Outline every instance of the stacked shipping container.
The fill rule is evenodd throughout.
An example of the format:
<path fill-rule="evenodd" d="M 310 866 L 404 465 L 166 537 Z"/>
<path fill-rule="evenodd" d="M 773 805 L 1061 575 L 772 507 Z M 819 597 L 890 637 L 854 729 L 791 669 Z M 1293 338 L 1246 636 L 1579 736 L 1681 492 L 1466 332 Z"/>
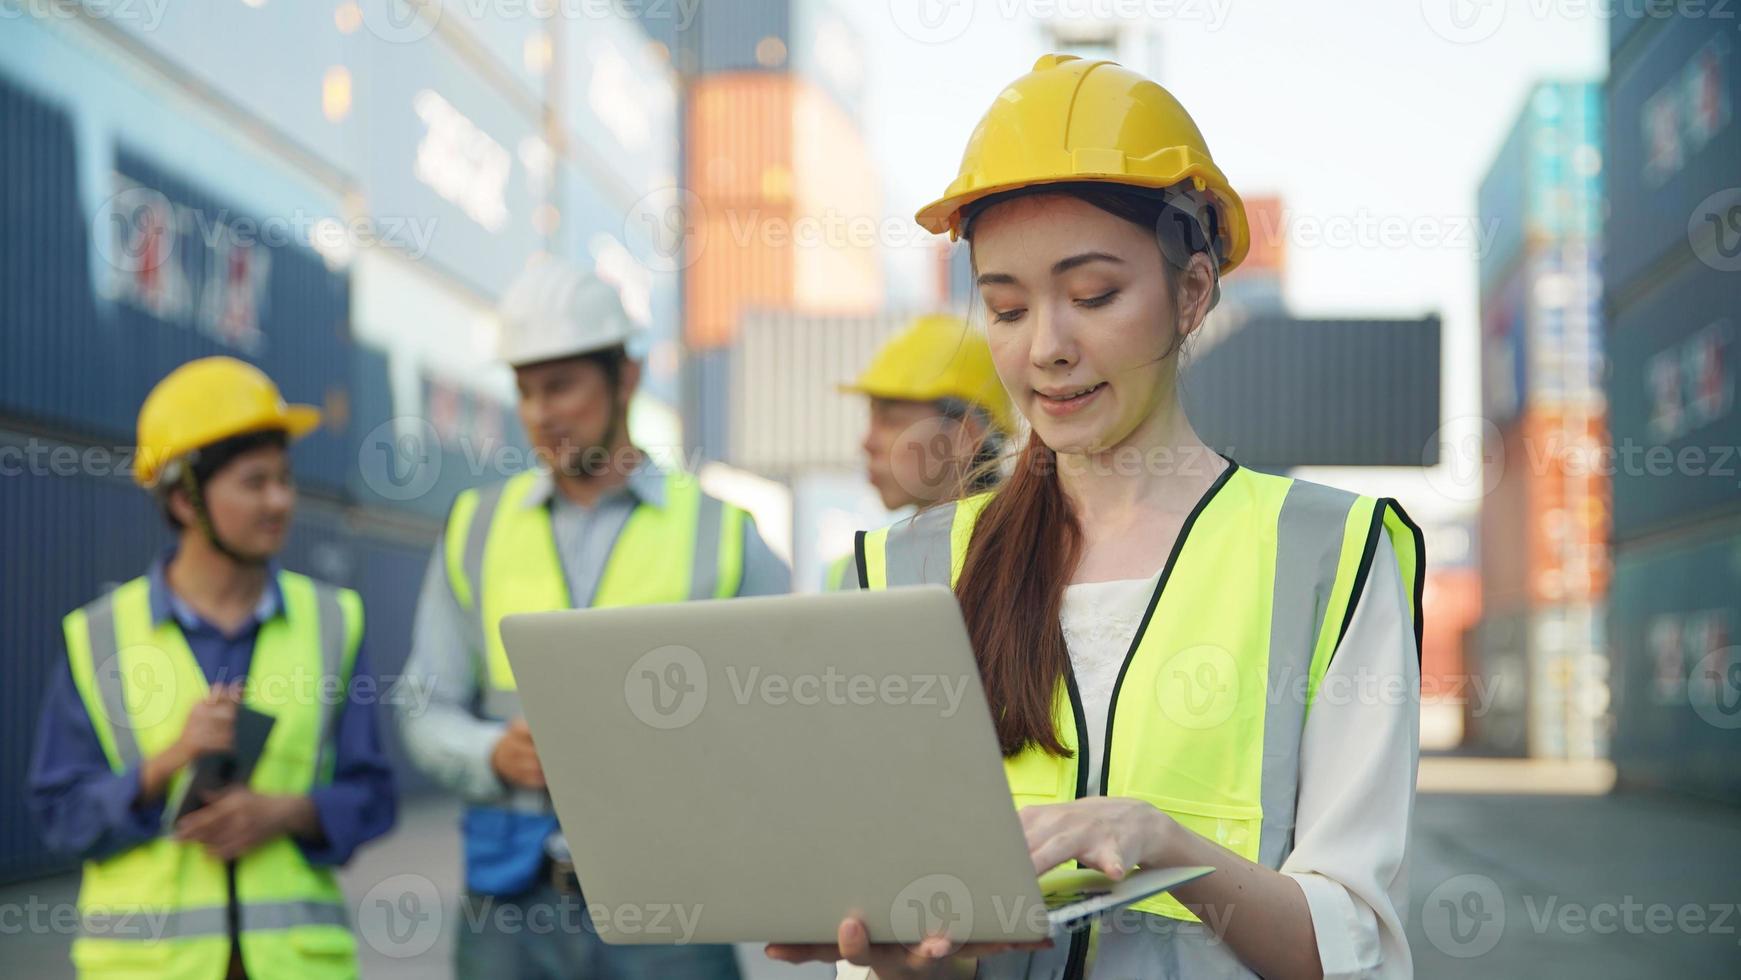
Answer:
<path fill-rule="evenodd" d="M 1622 782 L 1741 802 L 1741 651 L 1735 638 L 1741 630 L 1741 412 L 1736 405 L 1741 315 L 1741 79 L 1734 34 L 1713 18 L 1656 19 L 1635 13 L 1612 22 L 1613 63 L 1605 94 L 1612 135 L 1605 273 L 1608 289 L 1606 344 L 1612 353 L 1607 385 L 1614 435 L 1614 587 L 1608 632 L 1614 650 L 1616 731 L 1613 756 Z"/>
<path fill-rule="evenodd" d="M 22 786 L 43 684 L 62 656 L 58 622 L 65 612 L 144 568 L 170 536 L 150 500 L 130 484 L 126 468 L 136 411 L 150 385 L 180 362 L 214 353 L 258 362 L 292 399 L 322 406 L 326 424 L 293 450 L 304 497 L 284 564 L 361 590 L 368 610 L 371 658 L 379 673 L 396 676 L 407 654 L 414 603 L 439 522 L 457 490 L 516 470 L 526 460 L 506 370 L 492 362 L 489 310 L 509 277 L 539 248 L 593 263 L 653 331 L 647 392 L 674 404 L 678 387 L 676 291 L 636 218 L 635 201 L 677 181 L 675 82 L 634 20 L 454 14 L 444 23 L 381 20 L 371 11 L 275 5 L 258 9 L 168 8 L 149 31 L 134 21 L 21 15 L 0 32 L 0 191 L 7 220 L 0 232 L 0 541 L 0 618 L 10 642 L 0 718 L 0 783 Z M 0 881 L 60 869 L 65 860 L 41 850 L 19 792 L 0 796 Z M 402 786 L 415 792 L 425 784 L 402 765 Z"/>
<path fill-rule="evenodd" d="M 1608 744 L 1606 656 L 1599 627 L 1607 582 L 1608 483 L 1595 463 L 1607 438 L 1601 379 L 1599 250 L 1602 150 L 1600 90 L 1593 84 L 1553 82 L 1535 86 L 1478 192 L 1479 221 L 1493 239 L 1478 259 L 1481 302 L 1484 416 L 1492 423 L 1485 457 L 1487 494 L 1480 505 L 1484 621 L 1469 668 L 1486 694 L 1469 702 L 1468 732 L 1487 751 L 1564 758 L 1603 758 Z"/>

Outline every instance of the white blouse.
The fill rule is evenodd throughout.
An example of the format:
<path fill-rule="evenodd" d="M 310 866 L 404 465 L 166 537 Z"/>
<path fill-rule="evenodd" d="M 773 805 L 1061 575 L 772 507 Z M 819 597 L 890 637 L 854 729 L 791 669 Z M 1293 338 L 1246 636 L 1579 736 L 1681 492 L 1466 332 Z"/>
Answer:
<path fill-rule="evenodd" d="M 1279 870 L 1297 881 L 1307 900 L 1325 978 L 1406 978 L 1412 976 L 1412 961 L 1401 917 L 1408 901 L 1407 844 L 1414 801 L 1419 744 L 1419 667 L 1407 597 L 1392 548 L 1379 547 L 1352 619 L 1321 684 L 1302 736 L 1294 849 Z M 1081 700 L 1089 739 L 1089 786 L 1098 786 L 1107 711 L 1117 674 L 1157 582 L 1158 572 L 1151 578 L 1068 585 L 1060 618 Z M 839 978 L 864 978 L 870 971 L 841 962 Z"/>

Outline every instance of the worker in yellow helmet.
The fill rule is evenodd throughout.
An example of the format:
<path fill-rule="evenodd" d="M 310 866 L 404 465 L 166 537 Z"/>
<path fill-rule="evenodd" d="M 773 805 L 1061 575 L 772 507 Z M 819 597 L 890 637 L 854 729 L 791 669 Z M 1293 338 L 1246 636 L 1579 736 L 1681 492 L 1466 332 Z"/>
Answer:
<path fill-rule="evenodd" d="M 309 406 L 287 405 L 266 375 L 242 361 L 216 356 L 184 364 L 153 388 L 139 413 L 134 475 L 158 500 L 177 540 L 141 575 L 64 617 L 67 657 L 45 696 L 30 777 L 30 803 L 49 847 L 84 859 L 73 960 L 82 976 L 221 978 L 351 977 L 359 970 L 346 905 L 333 872 L 359 845 L 386 832 L 394 821 L 394 785 L 365 686 L 350 685 L 369 671 L 361 647 L 363 609 L 358 594 L 282 569 L 273 560 L 284 544 L 296 503 L 287 444 L 317 427 L 321 413 Z"/>
<path fill-rule="evenodd" d="M 869 479 L 887 509 L 920 508 L 952 498 L 964 489 L 986 489 L 996 481 L 996 458 L 1013 431 L 1014 413 L 994 368 L 983 334 L 961 318 L 937 314 L 919 316 L 885 345 L 858 379 L 840 390 L 869 397 L 869 421 L 862 444 Z M 855 587 L 850 554 L 830 564 L 825 583 L 830 590 Z"/>
<path fill-rule="evenodd" d="M 914 948 L 868 942 L 875 908 L 841 922 L 834 945 L 770 947 L 779 960 L 848 960 L 840 976 L 1017 978 L 1410 977 L 1413 968 L 1402 920 L 1407 907 L 1406 848 L 1418 752 L 1421 535 L 1395 502 L 1245 469 L 1202 442 L 1180 403 L 1178 352 L 1197 331 L 1250 244 L 1243 207 L 1184 107 L 1160 85 L 1112 62 L 1049 54 L 1000 93 L 969 138 L 957 179 L 916 217 L 922 227 L 969 241 L 994 369 L 1031 431 L 1003 482 L 858 537 L 855 560 L 862 588 L 944 585 L 958 597 L 1002 750 L 1005 773 L 1038 873 L 1074 862 L 1117 879 L 1133 868 L 1212 866 L 1216 872 L 1120 909 L 1041 948 L 952 947 L 944 919 Z M 1349 696 L 1381 685 L 1385 696 Z"/>

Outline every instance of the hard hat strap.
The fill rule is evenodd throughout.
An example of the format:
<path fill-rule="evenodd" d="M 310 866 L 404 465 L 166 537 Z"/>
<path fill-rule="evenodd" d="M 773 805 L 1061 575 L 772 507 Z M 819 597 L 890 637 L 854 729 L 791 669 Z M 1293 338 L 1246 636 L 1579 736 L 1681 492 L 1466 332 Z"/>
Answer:
<path fill-rule="evenodd" d="M 261 559 L 248 557 L 234 550 L 221 539 L 212 521 L 192 465 L 182 465 L 180 476 L 181 486 L 188 496 L 197 521 L 203 533 L 214 549 L 237 564 L 243 566 L 257 566 L 265 563 Z"/>

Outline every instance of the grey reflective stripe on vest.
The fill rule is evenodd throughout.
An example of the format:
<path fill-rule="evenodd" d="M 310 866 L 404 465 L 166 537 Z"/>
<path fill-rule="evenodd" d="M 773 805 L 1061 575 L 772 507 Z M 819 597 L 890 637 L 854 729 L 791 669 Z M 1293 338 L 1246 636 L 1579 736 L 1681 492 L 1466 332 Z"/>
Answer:
<path fill-rule="evenodd" d="M 951 585 L 951 535 L 957 504 L 952 502 L 922 511 L 911 518 L 893 526 L 887 533 L 885 555 L 886 583 L 887 587 L 927 584 Z"/>
<path fill-rule="evenodd" d="M 94 679 L 107 718 L 115 749 L 123 770 L 132 770 L 141 764 L 142 756 L 126 705 L 125 690 L 120 670 L 119 641 L 116 629 L 113 594 L 107 593 L 85 607 L 85 619 Z"/>
<path fill-rule="evenodd" d="M 86 939 L 153 941 L 224 935 L 228 934 L 228 910 L 221 906 L 178 910 L 144 909 L 128 912 L 87 913 L 81 917 L 81 935 Z M 280 930 L 308 926 L 348 926 L 348 914 L 343 904 L 313 901 L 246 903 L 240 906 L 240 928 L 244 931 Z"/>
<path fill-rule="evenodd" d="M 321 782 L 335 750 L 337 720 L 348 698 L 349 679 L 344 676 L 344 660 L 347 646 L 348 632 L 338 588 L 323 582 L 313 581 L 318 615 L 323 677 L 335 678 L 342 682 L 337 688 L 338 694 L 333 700 L 322 699 L 321 710 L 322 716 L 318 730 L 321 736 L 315 779 L 317 784 Z"/>
<path fill-rule="evenodd" d="M 1292 849 L 1298 786 L 1300 746 L 1306 710 L 1305 694 L 1314 650 L 1336 574 L 1347 513 L 1357 500 L 1356 494 L 1297 480 L 1290 485 L 1278 518 L 1269 654 L 1267 706 L 1265 710 L 1261 800 L 1263 814 L 1258 859 L 1266 867 L 1278 869 Z"/>
<path fill-rule="evenodd" d="M 468 581 L 472 609 L 481 612 L 483 562 L 489 533 L 505 484 L 499 483 L 478 489 L 478 499 L 468 527 L 462 569 Z"/>
<path fill-rule="evenodd" d="M 690 599 L 695 600 L 714 598 L 719 582 L 719 552 L 725 505 L 718 499 L 706 494 L 701 494 L 691 577 Z"/>

